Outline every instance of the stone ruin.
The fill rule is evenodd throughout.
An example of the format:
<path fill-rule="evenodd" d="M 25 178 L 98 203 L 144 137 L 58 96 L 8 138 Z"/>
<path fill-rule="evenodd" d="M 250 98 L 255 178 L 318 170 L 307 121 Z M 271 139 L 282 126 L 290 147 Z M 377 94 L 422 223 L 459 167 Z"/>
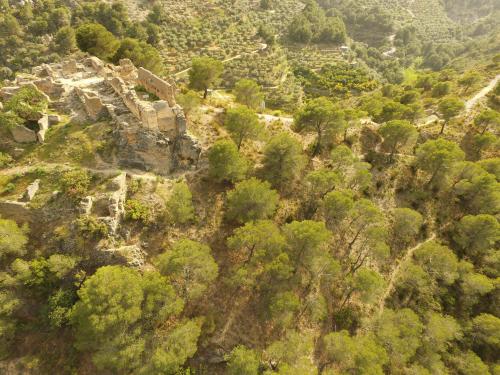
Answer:
<path fill-rule="evenodd" d="M 169 174 L 175 169 L 189 167 L 197 163 L 201 149 L 195 139 L 188 134 L 186 118 L 183 110 L 175 101 L 175 83 L 166 81 L 144 68 L 137 69 L 128 58 L 121 60 L 118 66 L 107 64 L 96 57 L 89 57 L 79 62 L 72 60 L 34 68 L 31 75 L 18 76 L 11 87 L 0 88 L 0 98 L 5 101 L 19 88 L 28 85 L 32 85 L 48 96 L 52 108 L 59 112 L 66 113 L 72 117 L 72 121 L 84 123 L 97 121 L 110 118 L 114 126 L 113 133 L 117 146 L 118 163 L 124 167 L 136 168 L 161 174 Z M 55 119 L 47 115 L 40 118 L 40 134 L 31 132 L 29 128 L 13 130 L 13 135 L 16 141 L 24 142 L 43 141 L 46 130 Z"/>
<path fill-rule="evenodd" d="M 31 143 L 36 142 L 43 143 L 45 139 L 45 134 L 49 128 L 51 126 L 60 122 L 60 116 L 37 112 L 32 118 L 25 119 L 36 125 L 33 129 L 25 125 L 19 125 L 11 129 L 12 136 L 17 143 Z M 0 98 L 4 101 L 6 101 L 16 94 L 19 89 L 24 86 L 30 86 L 44 95 L 50 100 L 48 96 L 33 83 L 29 82 L 18 86 L 8 86 L 0 88 Z"/>
<path fill-rule="evenodd" d="M 37 179 L 30 184 L 29 184 L 23 194 L 19 196 L 18 200 L 12 200 L 0 201 L 0 211 L 4 217 L 12 219 L 20 223 L 25 223 L 30 222 L 34 220 L 33 214 L 30 208 L 29 204 L 37 193 L 40 187 L 40 181 L 41 180 Z"/>
<path fill-rule="evenodd" d="M 119 237 L 119 227 L 125 215 L 125 204 L 127 193 L 127 174 L 124 172 L 110 180 L 107 184 L 106 190 L 95 195 L 85 197 L 80 201 L 79 212 L 82 215 L 92 215 L 96 217 L 99 222 L 105 224 L 108 228 L 110 239 Z M 130 266 L 135 267 L 142 267 L 145 263 L 146 254 L 137 243 L 132 245 L 122 246 L 107 248 L 100 248 L 101 260 L 105 262 L 124 262 Z"/>
<path fill-rule="evenodd" d="M 119 225 L 125 214 L 125 205 L 127 190 L 126 172 L 123 172 L 111 180 L 107 185 L 107 190 L 101 194 L 96 196 L 87 196 L 81 200 L 79 209 L 81 215 L 95 215 L 99 221 L 107 225 L 110 235 L 116 235 Z"/>

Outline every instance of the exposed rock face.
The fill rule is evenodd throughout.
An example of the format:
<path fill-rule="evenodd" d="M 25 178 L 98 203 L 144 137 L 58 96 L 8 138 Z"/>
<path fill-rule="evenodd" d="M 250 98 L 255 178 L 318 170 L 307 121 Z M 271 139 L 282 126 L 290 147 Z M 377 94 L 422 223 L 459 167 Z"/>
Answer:
<path fill-rule="evenodd" d="M 131 126 L 125 123 L 121 123 L 114 133 L 117 140 L 118 148 L 118 156 L 121 166 L 131 168 L 155 172 L 161 174 L 168 174 L 174 169 L 173 152 L 173 145 L 170 139 L 162 133 L 138 127 Z"/>
<path fill-rule="evenodd" d="M 172 140 L 163 133 L 152 131 L 147 129 L 134 127 L 127 124 L 122 124 L 115 130 L 115 134 L 119 148 L 118 155 L 121 166 L 131 168 L 149 171 L 160 174 L 168 174 L 178 168 L 186 168 L 197 163 L 201 148 L 194 139 L 186 135 L 181 136 Z"/>

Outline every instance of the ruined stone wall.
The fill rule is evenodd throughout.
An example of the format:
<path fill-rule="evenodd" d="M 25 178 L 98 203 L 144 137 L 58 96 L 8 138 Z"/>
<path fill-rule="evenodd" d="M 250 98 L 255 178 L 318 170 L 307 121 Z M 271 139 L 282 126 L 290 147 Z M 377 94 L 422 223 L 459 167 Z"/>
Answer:
<path fill-rule="evenodd" d="M 84 90 L 78 87 L 75 87 L 75 92 L 82 102 L 84 106 L 87 113 L 91 119 L 96 120 L 103 114 L 104 106 L 101 100 L 97 94 L 93 92 Z"/>
<path fill-rule="evenodd" d="M 184 126 L 178 127 L 178 116 L 165 100 L 151 102 L 140 100 L 135 90 L 131 89 L 121 77 L 115 76 L 106 80 L 116 93 L 120 96 L 127 107 L 136 118 L 141 121 L 143 127 L 151 130 L 160 131 L 168 133 L 170 137 L 175 137 L 185 132 Z"/>
<path fill-rule="evenodd" d="M 147 70 L 142 67 L 138 69 L 138 77 L 137 82 L 141 85 L 148 91 L 154 94 L 159 98 L 163 100 L 167 101 L 170 107 L 174 107 L 176 105 L 175 98 L 175 91 L 173 86 L 169 83 Z"/>

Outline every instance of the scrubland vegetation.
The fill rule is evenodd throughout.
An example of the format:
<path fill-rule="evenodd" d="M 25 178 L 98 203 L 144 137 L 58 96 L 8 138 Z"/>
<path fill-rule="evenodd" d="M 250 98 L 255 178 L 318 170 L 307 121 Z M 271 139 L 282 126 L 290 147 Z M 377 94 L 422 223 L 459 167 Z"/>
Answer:
<path fill-rule="evenodd" d="M 165 176 L 116 165 L 118 148 L 111 119 L 77 122 L 68 113 L 58 113 L 62 120 L 49 128 L 44 144 L 17 144 L 11 136 L 12 128 L 28 124 L 39 111 L 57 113 L 58 107 L 27 85 L 0 106 L 0 373 L 15 374 L 317 375 L 321 374 L 470 375 L 500 375 L 500 251 L 499 127 L 500 123 L 500 42 L 499 7 L 496 1 L 377 0 L 147 1 L 142 2 L 56 1 L 15 2 L 0 0 L 0 88 L 24 76 L 33 66 L 92 55 L 114 64 L 125 58 L 177 83 L 176 101 L 184 108 L 188 132 L 198 138 L 202 152 L 195 166 Z M 116 229 L 106 219 L 118 176 L 127 173 L 122 219 Z M 29 218 L 14 215 L 3 203 L 19 201 Z M 32 200 L 22 196 L 35 180 L 41 186 Z M 90 198 L 93 210 L 84 209 Z"/>

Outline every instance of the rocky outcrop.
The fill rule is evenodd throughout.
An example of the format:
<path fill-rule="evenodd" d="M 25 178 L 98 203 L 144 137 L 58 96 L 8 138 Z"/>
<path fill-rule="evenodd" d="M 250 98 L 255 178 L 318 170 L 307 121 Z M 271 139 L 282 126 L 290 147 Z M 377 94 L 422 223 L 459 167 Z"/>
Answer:
<path fill-rule="evenodd" d="M 118 146 L 118 158 L 122 167 L 132 168 L 149 171 L 159 174 L 167 175 L 179 168 L 187 168 L 197 163 L 201 149 L 198 143 L 192 138 L 186 135 L 180 136 L 172 139 L 161 132 L 157 132 L 142 128 L 122 124 L 114 130 L 115 136 Z"/>
<path fill-rule="evenodd" d="M 168 174 L 173 171 L 175 164 L 174 162 L 173 143 L 168 136 L 160 132 L 130 125 L 126 123 L 122 123 L 115 129 L 114 133 L 118 147 L 118 159 L 122 167 L 132 168 L 154 172 L 160 174 Z"/>

